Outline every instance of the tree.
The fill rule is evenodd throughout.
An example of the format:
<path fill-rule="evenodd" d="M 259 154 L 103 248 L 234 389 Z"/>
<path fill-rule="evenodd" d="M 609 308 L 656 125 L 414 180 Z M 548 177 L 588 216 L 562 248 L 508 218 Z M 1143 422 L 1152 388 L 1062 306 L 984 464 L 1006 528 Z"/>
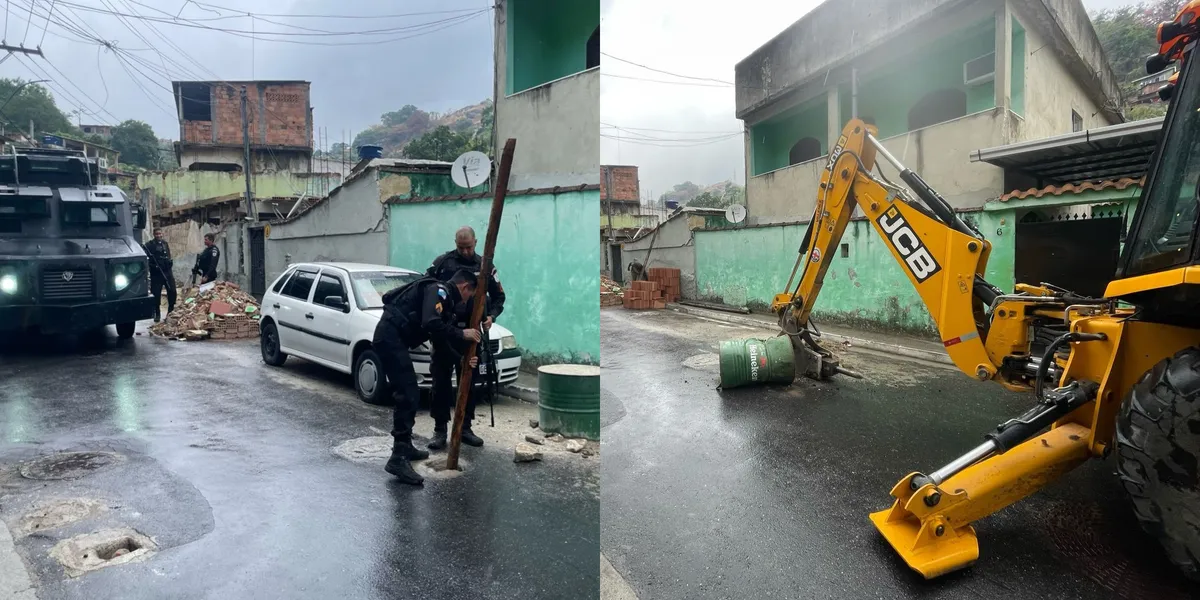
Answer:
<path fill-rule="evenodd" d="M 150 126 L 146 122 L 135 120 L 126 120 L 113 127 L 110 146 L 121 153 L 122 162 L 150 169 L 159 168 L 161 157 L 158 140 Z"/>
<path fill-rule="evenodd" d="M 5 104 L 0 110 L 0 115 L 9 131 L 16 129 L 26 132 L 32 119 L 36 131 L 61 132 L 75 132 L 75 128 L 66 115 L 57 106 L 53 98 L 45 87 L 39 84 L 31 84 L 21 87 L 26 80 L 3 77 L 0 81 L 0 104 Z"/>
<path fill-rule="evenodd" d="M 1102 11 L 1093 15 L 1092 22 L 1105 54 L 1114 73 L 1120 81 L 1127 82 L 1145 75 L 1145 59 L 1157 51 L 1156 33 L 1158 22 L 1172 20 L 1183 2 L 1176 0 L 1155 0 L 1151 2 Z"/>
<path fill-rule="evenodd" d="M 1135 121 L 1155 118 L 1165 116 L 1168 105 L 1164 103 L 1157 103 L 1155 104 L 1141 104 L 1131 107 L 1126 114 L 1127 119 L 1131 121 Z"/>
<path fill-rule="evenodd" d="M 409 104 L 396 111 L 385 113 L 381 116 L 381 123 L 387 127 L 393 127 L 404 123 L 415 113 L 419 111 L 416 106 Z"/>
<path fill-rule="evenodd" d="M 473 137 L 463 133 L 454 131 L 449 127 L 443 125 L 409 142 L 403 149 L 403 156 L 407 158 L 448 161 L 452 161 L 465 151 L 476 149 Z"/>

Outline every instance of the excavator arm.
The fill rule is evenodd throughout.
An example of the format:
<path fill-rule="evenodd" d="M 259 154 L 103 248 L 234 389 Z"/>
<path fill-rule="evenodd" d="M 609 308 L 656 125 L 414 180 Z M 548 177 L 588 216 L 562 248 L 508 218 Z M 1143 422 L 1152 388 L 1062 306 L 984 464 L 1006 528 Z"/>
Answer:
<path fill-rule="evenodd" d="M 992 246 L 980 233 L 957 216 L 947 202 L 878 143 L 872 126 L 854 119 L 843 129 L 822 174 L 815 210 L 785 293 L 777 295 L 772 305 L 796 352 L 798 368 L 809 377 L 820 378 L 846 372 L 833 355 L 816 344 L 810 316 L 836 250 L 856 207 L 862 210 L 922 299 L 954 364 L 967 375 L 982 381 L 995 380 L 1012 390 L 1034 390 L 1038 402 L 1024 414 L 999 425 L 980 445 L 928 475 L 914 471 L 892 488 L 893 506 L 869 516 L 876 527 L 909 566 L 929 579 L 967 565 L 978 559 L 978 544 L 972 523 L 1029 495 L 1092 456 L 1103 454 L 1112 428 L 1096 426 L 1114 409 L 1108 374 L 1114 357 L 1112 340 L 1120 338 L 1127 315 L 1115 315 L 1109 300 L 1084 298 L 1046 285 L 1018 285 L 1015 294 L 1003 294 L 982 278 Z M 880 157 L 899 172 L 907 190 L 871 173 Z M 1056 336 L 1039 358 L 1032 357 L 1035 337 Z M 1072 350 L 1072 359 L 1063 361 L 1058 352 L 1074 344 L 1087 346 L 1089 351 Z M 1097 406 L 1098 394 L 1106 400 Z"/>
<path fill-rule="evenodd" d="M 784 332 L 791 335 L 800 367 L 807 376 L 823 379 L 837 372 L 845 372 L 831 355 L 815 343 L 809 319 L 839 243 L 856 209 L 860 208 L 922 298 L 955 365 L 969 376 L 988 381 L 1000 370 L 983 345 L 987 324 L 984 311 L 1001 293 L 982 279 L 992 245 L 958 217 L 947 203 L 915 173 L 903 166 L 875 139 L 875 128 L 857 119 L 848 122 L 834 147 L 822 175 L 816 205 L 786 291 L 776 296 L 772 305 Z M 882 157 L 900 172 L 900 178 L 917 194 L 919 201 L 909 200 L 907 190 L 871 176 L 877 157 Z"/>

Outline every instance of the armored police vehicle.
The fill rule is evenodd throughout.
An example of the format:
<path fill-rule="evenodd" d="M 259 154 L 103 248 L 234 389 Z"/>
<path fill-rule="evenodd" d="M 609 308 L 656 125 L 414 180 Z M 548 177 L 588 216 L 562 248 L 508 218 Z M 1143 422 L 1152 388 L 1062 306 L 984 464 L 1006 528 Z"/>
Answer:
<path fill-rule="evenodd" d="M 120 338 L 132 337 L 136 320 L 154 317 L 154 299 L 149 295 L 148 260 L 140 243 L 141 231 L 145 228 L 146 214 L 142 207 L 133 205 L 122 190 L 113 185 L 101 185 L 97 162 L 74 150 L 9 147 L 0 156 L 0 339 L 25 331 L 48 333 L 86 333 L 114 324 Z"/>

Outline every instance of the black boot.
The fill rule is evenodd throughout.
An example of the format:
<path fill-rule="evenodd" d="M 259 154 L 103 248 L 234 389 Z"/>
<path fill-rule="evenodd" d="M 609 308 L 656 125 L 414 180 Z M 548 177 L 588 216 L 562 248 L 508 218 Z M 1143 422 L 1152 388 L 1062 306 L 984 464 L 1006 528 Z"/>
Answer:
<path fill-rule="evenodd" d="M 397 477 L 400 482 L 411 485 L 423 485 L 423 478 L 412 467 L 408 459 L 401 455 L 394 452 L 385 466 L 385 471 Z"/>
<path fill-rule="evenodd" d="M 447 446 L 447 428 L 445 424 L 437 424 L 435 427 L 434 434 L 431 440 L 427 446 L 429 450 L 439 451 L 445 449 Z"/>
<path fill-rule="evenodd" d="M 393 451 L 394 456 L 398 455 L 403 457 L 410 461 L 424 460 L 430 457 L 428 451 L 416 448 L 410 441 L 403 444 L 399 443 L 395 444 Z"/>
<path fill-rule="evenodd" d="M 480 447 L 484 445 L 484 442 L 481 438 L 474 434 L 470 428 L 465 427 L 462 431 L 461 438 L 462 443 L 475 447 Z"/>
<path fill-rule="evenodd" d="M 160 310 L 156 310 L 154 317 L 154 322 L 156 323 L 160 322 L 161 319 Z"/>

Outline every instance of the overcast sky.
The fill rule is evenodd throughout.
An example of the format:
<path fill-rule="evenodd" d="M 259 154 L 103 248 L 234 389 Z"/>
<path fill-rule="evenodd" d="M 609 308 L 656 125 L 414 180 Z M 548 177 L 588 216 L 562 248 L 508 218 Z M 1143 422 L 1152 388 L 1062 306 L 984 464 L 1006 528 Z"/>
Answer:
<path fill-rule="evenodd" d="M 178 0 L 55 0 L 54 16 L 42 43 L 46 58 L 29 57 L 11 58 L 0 64 L 0 77 L 51 79 L 50 88 L 63 111 L 84 108 L 83 123 L 113 124 L 129 118 L 149 122 L 161 138 L 178 139 L 178 126 L 170 90 L 172 79 L 234 80 L 257 79 L 306 80 L 312 82 L 311 97 L 317 127 L 326 127 L 331 143 L 378 122 L 380 114 L 411 103 L 425 110 L 444 112 L 484 100 L 492 96 L 492 19 L 488 0 L 205 0 L 201 3 Z M 39 45 L 51 0 L 7 0 L 5 39 L 10 44 Z M 329 31 L 394 30 L 377 34 L 352 36 L 274 36 L 297 43 L 247 39 L 251 34 L 235 34 L 167 23 L 153 23 L 131 16 L 124 19 L 83 8 L 172 20 L 175 16 L 208 27 L 259 32 L 317 33 L 296 27 Z M 124 50 L 118 54 L 93 41 L 81 41 L 65 27 L 86 25 L 99 37 Z M 375 42 L 407 36 L 411 38 L 367 45 L 326 46 L 319 43 Z M 370 18 L 307 18 L 294 15 L 374 16 Z M 37 15 L 26 33 L 30 7 Z M 150 64 L 141 64 L 127 52 Z M 247 11 L 262 17 L 248 18 Z"/>
<path fill-rule="evenodd" d="M 734 117 L 734 88 L 718 83 L 682 79 L 618 61 L 614 57 L 675 74 L 733 82 L 735 64 L 821 3 L 817 0 L 741 0 L 720 10 L 696 10 L 694 0 L 601 0 L 602 49 L 608 56 L 602 56 L 601 128 L 601 163 L 638 165 L 643 198 L 659 196 L 675 184 L 688 180 L 704 185 L 730 179 L 744 184 L 744 154 L 741 122 Z M 1100 10 L 1137 3 L 1124 0 L 1084 0 L 1087 10 Z"/>

